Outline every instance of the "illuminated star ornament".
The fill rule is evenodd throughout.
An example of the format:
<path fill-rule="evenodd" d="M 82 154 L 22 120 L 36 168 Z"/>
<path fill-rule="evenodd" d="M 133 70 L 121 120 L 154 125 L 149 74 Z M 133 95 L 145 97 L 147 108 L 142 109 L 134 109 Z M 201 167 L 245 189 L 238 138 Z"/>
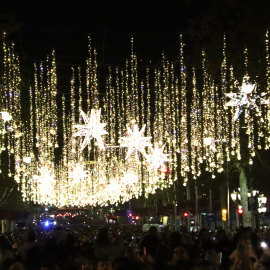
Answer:
<path fill-rule="evenodd" d="M 169 156 L 169 154 L 165 154 L 163 153 L 165 145 L 164 145 L 160 148 L 156 143 L 154 149 L 153 147 L 149 148 L 151 149 L 151 154 L 147 155 L 147 160 L 152 166 L 153 167 L 157 168 L 157 169 L 163 166 L 164 162 L 169 161 L 167 157 Z"/>
<path fill-rule="evenodd" d="M 76 136 L 83 136 L 85 137 L 81 147 L 81 151 L 82 150 L 88 145 L 89 145 L 92 139 L 95 138 L 97 142 L 99 148 L 103 150 L 105 149 L 104 143 L 101 136 L 107 134 L 107 131 L 103 129 L 106 125 L 106 123 L 100 123 L 100 119 L 101 109 L 97 110 L 98 109 L 92 109 L 89 118 L 81 109 L 81 114 L 83 118 L 85 124 L 83 125 L 75 125 L 74 127 L 79 130 L 73 135 Z"/>
<path fill-rule="evenodd" d="M 145 147 L 152 146 L 152 144 L 148 141 L 151 140 L 151 137 L 145 137 L 143 136 L 145 129 L 145 127 L 146 125 L 143 126 L 141 130 L 139 130 L 138 125 L 134 124 L 133 129 L 127 126 L 127 136 L 125 137 L 121 137 L 122 143 L 119 145 L 122 147 L 127 147 L 128 149 L 127 154 L 125 159 L 127 160 L 127 159 L 134 151 L 138 151 L 142 153 L 144 155 L 146 155 L 145 151 Z"/>
<path fill-rule="evenodd" d="M 267 94 L 263 93 L 260 95 L 254 93 L 252 96 L 252 93 L 256 87 L 256 84 L 250 84 L 243 80 L 243 81 L 242 85 L 240 89 L 240 93 L 227 93 L 226 96 L 232 99 L 224 105 L 226 106 L 230 106 L 237 107 L 236 111 L 234 115 L 233 120 L 236 121 L 239 117 L 242 112 L 246 109 L 254 110 L 258 113 L 260 113 L 259 109 L 258 104 L 262 105 L 263 104 L 269 104 L 269 101 L 262 98 L 262 97 Z"/>

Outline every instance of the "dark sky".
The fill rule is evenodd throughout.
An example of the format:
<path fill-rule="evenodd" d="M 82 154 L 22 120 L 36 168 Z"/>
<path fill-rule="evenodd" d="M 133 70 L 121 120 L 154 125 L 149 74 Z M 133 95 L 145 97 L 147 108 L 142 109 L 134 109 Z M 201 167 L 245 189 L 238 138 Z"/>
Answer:
<path fill-rule="evenodd" d="M 249 0 L 183 0 L 153 1 L 149 0 L 139 1 L 109 1 L 71 0 L 25 1 L 10 0 L 2 3 L 0 13 L 8 14 L 4 22 L 8 25 L 15 23 L 20 24 L 9 37 L 14 40 L 22 63 L 26 62 L 31 66 L 36 60 L 37 64 L 55 49 L 56 53 L 56 61 L 58 68 L 66 68 L 70 70 L 70 66 L 83 66 L 88 55 L 88 38 L 90 34 L 92 41 L 92 46 L 97 49 L 98 63 L 101 68 L 106 68 L 110 65 L 125 66 L 125 60 L 130 57 L 130 38 L 134 35 L 134 49 L 140 61 L 140 67 L 148 66 L 150 61 L 160 63 L 162 52 L 176 60 L 179 56 L 179 36 L 182 32 L 185 39 L 189 35 L 194 40 L 185 42 L 185 60 L 193 65 L 194 60 L 187 59 L 187 50 L 190 58 L 199 59 L 197 66 L 201 66 L 200 59 L 202 49 L 201 44 L 208 46 L 207 54 L 214 64 L 219 64 L 222 56 L 222 41 L 223 33 L 227 31 L 232 36 L 228 38 L 228 49 L 232 54 L 237 56 L 235 63 L 239 63 L 238 57 L 239 52 L 243 52 L 244 45 L 248 42 L 256 49 L 249 51 L 250 63 L 253 59 L 259 59 L 258 54 L 264 51 L 264 37 L 267 26 L 270 26 L 270 1 L 266 0 L 253 1 Z M 70 77 L 68 73 L 64 83 L 69 85 Z M 192 50 L 196 45 L 198 49 L 195 54 Z M 238 31 L 244 32 L 238 35 Z M 257 61 L 255 65 L 257 70 Z"/>
<path fill-rule="evenodd" d="M 87 55 L 88 37 L 90 33 L 93 46 L 97 48 L 99 58 L 103 64 L 124 64 L 130 53 L 130 37 L 134 35 L 134 49 L 140 59 L 145 61 L 159 59 L 162 51 L 171 55 L 179 50 L 179 34 L 188 30 L 193 31 L 195 43 L 217 42 L 215 32 L 221 36 L 225 32 L 243 31 L 245 34 L 240 35 L 236 32 L 235 37 L 236 42 L 232 46 L 236 46 L 245 39 L 253 41 L 258 39 L 256 33 L 262 34 L 270 25 L 270 0 L 259 0 L 255 1 L 249 0 L 176 0 L 158 1 L 147 0 L 141 1 L 115 1 L 101 0 L 97 1 L 85 0 L 70 0 L 26 1 L 11 0 L 2 2 L 0 13 L 8 14 L 4 24 L 15 22 L 22 24 L 13 33 L 14 40 L 22 55 L 29 60 L 40 61 L 45 59 L 52 49 L 56 50 L 57 61 L 59 65 L 83 64 Z M 188 42 L 185 47 L 195 45 Z M 3 20 L 0 16 L 0 27 Z"/>
<path fill-rule="evenodd" d="M 33 80 L 33 72 L 31 72 L 34 62 L 41 63 L 54 49 L 56 53 L 56 61 L 58 73 L 58 84 L 65 92 L 70 90 L 71 66 L 78 66 L 84 67 L 88 52 L 88 36 L 91 35 L 92 45 L 97 51 L 99 70 L 99 78 L 107 76 L 108 66 L 124 66 L 126 61 L 130 57 L 131 47 L 130 42 L 132 35 L 134 39 L 134 49 L 140 61 L 140 67 L 146 67 L 151 62 L 161 62 L 162 52 L 173 55 L 177 58 L 179 54 L 179 36 L 189 23 L 189 18 L 196 16 L 196 12 L 200 12 L 199 0 L 181 0 L 176 2 L 171 0 L 163 2 L 145 0 L 141 1 L 109 1 L 101 0 L 97 1 L 83 0 L 65 1 L 61 0 L 35 1 L 21 1 L 9 0 L 3 4 L 0 13 L 7 14 L 2 20 L 9 27 L 15 26 L 9 38 L 14 40 L 16 49 L 19 54 L 22 66 L 28 66 L 27 73 L 29 80 Z M 100 80 L 100 86 L 104 89 L 104 83 Z"/>
<path fill-rule="evenodd" d="M 25 57 L 34 60 L 41 60 L 54 48 L 60 64 L 77 64 L 85 61 L 87 55 L 88 35 L 91 35 L 93 46 L 97 48 L 98 54 L 102 61 L 107 62 L 111 62 L 124 63 L 130 52 L 130 39 L 132 34 L 134 37 L 134 50 L 143 58 L 150 58 L 150 53 L 153 58 L 160 57 L 162 51 L 176 49 L 178 46 L 179 34 L 188 22 L 190 11 L 194 15 L 195 10 L 189 8 L 181 1 L 167 1 L 163 2 L 151 1 L 91 1 L 87 0 L 67 1 L 38 1 L 34 4 L 24 3 L 28 1 L 8 1 L 6 11 L 11 10 L 13 13 L 16 21 L 21 23 L 21 27 L 16 31 L 17 37 L 15 34 L 16 43 Z"/>

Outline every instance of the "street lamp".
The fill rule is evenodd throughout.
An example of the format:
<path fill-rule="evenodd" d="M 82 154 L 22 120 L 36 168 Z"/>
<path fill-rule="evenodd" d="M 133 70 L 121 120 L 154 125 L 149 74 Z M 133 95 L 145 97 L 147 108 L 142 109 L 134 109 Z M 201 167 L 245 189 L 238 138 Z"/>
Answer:
<path fill-rule="evenodd" d="M 265 213 L 267 209 L 265 205 L 267 201 L 267 197 L 265 197 L 262 193 L 258 198 L 258 212 L 261 213 Z"/>
<path fill-rule="evenodd" d="M 240 191 L 241 191 L 239 187 L 237 191 L 234 190 L 232 194 L 231 192 L 231 198 L 233 201 L 233 202 L 237 203 L 241 202 L 241 196 Z"/>
<path fill-rule="evenodd" d="M 235 192 L 231 193 L 231 197 L 234 203 L 235 202 L 236 202 L 237 197 L 237 193 L 234 191 Z"/>
<path fill-rule="evenodd" d="M 261 193 L 257 190 L 251 190 L 253 191 L 247 193 L 248 197 L 248 201 L 249 207 L 248 205 L 248 210 L 252 212 L 255 218 L 255 220 L 254 218 L 255 224 L 252 225 L 255 226 L 257 232 L 259 228 L 259 214 L 265 213 L 267 210 L 266 206 L 267 198 Z M 239 187 L 238 190 L 231 193 L 231 198 L 233 202 L 237 204 L 237 208 L 238 210 L 236 216 L 237 214 L 237 220 L 236 218 L 237 226 L 239 223 L 239 217 L 242 217 L 241 212 L 238 211 L 243 208 L 240 204 L 241 200 L 240 189 Z"/>
<path fill-rule="evenodd" d="M 236 227 L 240 228 L 239 227 L 239 225 L 243 224 L 242 223 L 242 219 L 243 209 L 241 205 L 240 206 L 241 201 L 240 188 L 238 188 L 238 191 L 233 191 L 233 193 L 231 193 L 231 197 L 232 201 L 236 204 L 237 207 L 236 208 L 235 214 L 236 218 Z"/>
<path fill-rule="evenodd" d="M 252 193 L 253 197 L 254 197 L 259 194 L 259 191 L 255 190 L 252 190 Z"/>
<path fill-rule="evenodd" d="M 234 203 L 235 201 L 235 203 L 241 201 L 241 194 L 239 192 L 233 191 L 235 192 L 231 193 L 231 197 Z"/>

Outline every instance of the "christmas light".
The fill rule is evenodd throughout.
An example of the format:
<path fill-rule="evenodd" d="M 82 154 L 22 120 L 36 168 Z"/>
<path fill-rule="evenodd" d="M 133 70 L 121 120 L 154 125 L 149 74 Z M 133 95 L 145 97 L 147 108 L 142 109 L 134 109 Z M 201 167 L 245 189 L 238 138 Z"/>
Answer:
<path fill-rule="evenodd" d="M 169 161 L 168 156 L 168 154 L 165 154 L 163 153 L 165 145 L 163 145 L 160 149 L 159 145 L 156 144 L 154 147 L 150 147 L 151 154 L 148 154 L 146 157 L 147 162 L 149 162 L 151 166 L 157 168 L 161 167 L 164 163 L 165 162 Z"/>
<path fill-rule="evenodd" d="M 185 65 L 184 46 L 182 35 L 180 37 L 179 61 L 170 61 L 163 52 L 160 65 L 153 68 L 148 66 L 144 71 L 139 66 L 133 36 L 131 40 L 131 52 L 123 67 L 109 66 L 104 91 L 100 96 L 98 80 L 97 52 L 92 48 L 90 37 L 88 46 L 89 54 L 86 60 L 86 68 L 71 68 L 70 89 L 70 99 L 63 93 L 61 102 L 58 102 L 57 75 L 55 55 L 54 51 L 42 62 L 34 65 L 34 85 L 29 88 L 29 107 L 24 108 L 27 120 L 22 119 L 22 108 L 21 83 L 18 57 L 14 52 L 14 44 L 8 46 L 3 38 L 3 63 L 1 87 L 0 147 L 7 157 L 7 175 L 15 179 L 23 195 L 23 199 L 37 203 L 61 206 L 72 205 L 104 205 L 121 203 L 143 195 L 147 198 L 151 194 L 169 187 L 178 179 L 186 186 L 188 181 L 199 178 L 203 162 L 213 180 L 217 173 L 224 172 L 224 166 L 234 157 L 241 161 L 242 144 L 240 141 L 241 129 L 244 125 L 247 138 L 248 162 L 252 164 L 256 149 L 269 148 L 270 143 L 269 90 L 270 80 L 269 39 L 267 31 L 266 36 L 266 90 L 260 84 L 249 84 L 247 48 L 244 52 L 245 57 L 244 62 L 245 74 L 241 87 L 234 75 L 234 67 L 228 65 L 226 40 L 224 35 L 220 79 L 214 79 L 208 68 L 208 58 L 205 51 L 202 51 L 202 62 L 200 70 Z M 58 115 L 62 115 L 61 120 L 61 133 L 59 133 Z M 243 111 L 245 114 L 242 121 L 237 121 Z M 56 157 L 56 147 L 60 154 Z M 90 112 L 88 116 L 84 111 Z"/>
<path fill-rule="evenodd" d="M 148 141 L 152 138 L 150 137 L 144 137 L 145 125 L 143 126 L 141 130 L 139 130 L 139 128 L 137 124 L 131 124 L 131 127 L 127 126 L 127 133 L 125 137 L 120 137 L 121 141 L 120 146 L 123 147 L 127 147 L 128 149 L 125 160 L 126 159 L 134 152 L 139 152 L 146 156 L 146 153 L 145 148 L 153 145 Z"/>
<path fill-rule="evenodd" d="M 91 113 L 89 118 L 82 110 L 81 113 L 85 124 L 83 125 L 75 125 L 74 128 L 78 130 L 74 135 L 75 136 L 83 136 L 85 137 L 81 148 L 82 151 L 86 146 L 90 144 L 90 141 L 94 138 L 95 138 L 97 142 L 100 149 L 104 150 L 105 148 L 103 141 L 101 137 L 103 135 L 107 134 L 107 131 L 103 130 L 106 125 L 106 123 L 100 123 L 100 119 L 101 109 L 97 110 L 93 109 L 92 108 Z"/>

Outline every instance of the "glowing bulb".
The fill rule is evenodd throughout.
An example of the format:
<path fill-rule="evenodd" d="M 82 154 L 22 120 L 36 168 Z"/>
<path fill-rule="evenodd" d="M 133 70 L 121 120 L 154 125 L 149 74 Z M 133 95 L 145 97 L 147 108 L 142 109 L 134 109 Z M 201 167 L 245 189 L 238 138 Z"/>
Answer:
<path fill-rule="evenodd" d="M 31 161 L 31 157 L 24 157 L 23 160 L 25 163 L 29 164 Z"/>
<path fill-rule="evenodd" d="M 8 121 L 12 119 L 12 117 L 8 112 L 2 111 L 4 112 L 0 112 L 2 113 L 2 117 L 4 121 Z"/>
<path fill-rule="evenodd" d="M 204 140 L 204 144 L 207 145 L 211 145 L 213 141 L 213 138 L 209 137 L 202 139 Z"/>

